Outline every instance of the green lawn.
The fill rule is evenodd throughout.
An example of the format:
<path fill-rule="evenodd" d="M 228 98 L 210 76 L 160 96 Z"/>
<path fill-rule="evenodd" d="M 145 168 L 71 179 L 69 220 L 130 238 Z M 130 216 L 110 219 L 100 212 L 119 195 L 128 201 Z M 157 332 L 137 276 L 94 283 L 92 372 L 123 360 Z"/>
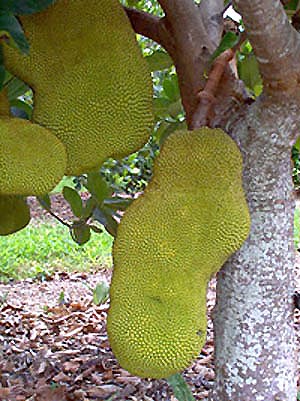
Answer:
<path fill-rule="evenodd" d="M 298 208 L 297 207 L 295 211 L 294 228 L 294 239 L 295 247 L 297 248 L 299 247 L 300 233 L 300 209 Z"/>
<path fill-rule="evenodd" d="M 45 222 L 38 225 L 31 224 L 24 229 L 12 235 L 0 237 L 0 281 L 6 281 L 9 279 L 20 279 L 28 277 L 33 277 L 45 273 L 50 273 L 55 270 L 76 271 L 83 271 L 88 272 L 104 266 L 111 267 L 111 255 L 112 237 L 108 234 L 104 232 L 100 234 L 93 233 L 90 241 L 82 247 L 78 246 L 71 238 L 67 227 L 57 224 Z"/>

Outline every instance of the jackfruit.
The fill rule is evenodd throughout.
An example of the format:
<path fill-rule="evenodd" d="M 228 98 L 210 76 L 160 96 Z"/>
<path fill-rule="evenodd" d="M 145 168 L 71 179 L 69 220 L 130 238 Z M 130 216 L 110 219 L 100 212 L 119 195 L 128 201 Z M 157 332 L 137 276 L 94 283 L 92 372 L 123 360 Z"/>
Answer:
<path fill-rule="evenodd" d="M 30 221 L 30 211 L 28 206 L 26 202 L 23 197 L 19 196 L 6 196 L 0 195 L 0 235 L 2 236 L 11 234 L 18 231 L 27 226 Z"/>
<path fill-rule="evenodd" d="M 33 121 L 53 131 L 66 147 L 68 158 L 67 175 L 78 175 L 96 169 L 109 157 L 120 158 L 131 153 L 141 147 L 148 139 L 153 121 L 152 108 L 152 83 L 149 71 L 136 42 L 135 35 L 126 14 L 118 0 L 57 0 L 54 4 L 41 13 L 21 17 L 21 22 L 31 45 L 29 58 L 23 56 L 16 50 L 5 45 L 5 64 L 8 70 L 30 85 L 35 93 Z"/>
<path fill-rule="evenodd" d="M 23 119 L 4 117 L 0 119 L 0 195 L 42 195 L 51 191 L 63 176 L 66 166 L 66 153 L 63 144 L 58 140 L 56 136 L 46 129 Z"/>
<path fill-rule="evenodd" d="M 114 269 L 110 293 L 111 304 L 108 316 L 107 329 L 112 349 L 122 367 L 138 377 L 165 378 L 186 368 L 198 354 L 205 343 L 206 333 L 206 287 L 211 275 L 218 271 L 229 256 L 241 246 L 249 232 L 250 218 L 242 186 L 242 159 L 239 149 L 231 138 L 220 129 L 210 129 L 205 127 L 194 131 L 179 131 L 169 136 L 155 163 L 153 179 L 143 194 L 130 205 L 120 223 L 113 247 Z"/>

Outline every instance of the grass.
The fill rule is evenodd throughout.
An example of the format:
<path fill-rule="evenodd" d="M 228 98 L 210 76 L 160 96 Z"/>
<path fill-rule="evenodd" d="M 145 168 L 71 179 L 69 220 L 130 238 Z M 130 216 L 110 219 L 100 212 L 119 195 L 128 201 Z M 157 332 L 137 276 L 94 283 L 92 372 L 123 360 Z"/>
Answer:
<path fill-rule="evenodd" d="M 294 222 L 294 239 L 295 247 L 298 248 L 299 248 L 300 234 L 300 209 L 298 208 L 295 209 Z"/>
<path fill-rule="evenodd" d="M 111 255 L 112 237 L 105 232 L 99 234 L 93 233 L 89 242 L 83 246 L 78 246 L 71 238 L 67 228 L 59 224 L 45 222 L 38 225 L 29 225 L 24 229 L 12 235 L 8 236 L 0 237 L 0 281 L 6 281 L 10 279 L 22 279 L 50 273 L 56 270 L 71 271 L 82 271 L 89 272 L 94 271 L 104 266 L 111 267 Z"/>

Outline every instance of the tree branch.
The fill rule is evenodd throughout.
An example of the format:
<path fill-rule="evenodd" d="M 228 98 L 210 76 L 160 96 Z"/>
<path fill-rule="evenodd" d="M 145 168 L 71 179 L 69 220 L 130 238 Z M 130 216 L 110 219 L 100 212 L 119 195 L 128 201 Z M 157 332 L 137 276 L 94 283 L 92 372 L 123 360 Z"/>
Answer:
<path fill-rule="evenodd" d="M 174 44 L 171 36 L 168 31 L 166 26 L 166 22 L 165 18 L 160 18 L 143 11 L 131 8 L 123 7 L 128 17 L 135 32 L 142 35 L 147 37 L 153 40 L 165 48 L 170 54 L 174 53 Z"/>
<path fill-rule="evenodd" d="M 300 55 L 300 39 L 298 33 L 291 25 L 285 12 L 280 0 L 234 0 L 234 3 L 243 17 L 243 21 L 250 41 L 254 49 L 260 68 L 264 83 L 264 87 L 266 92 L 273 95 L 280 92 L 290 92 L 295 89 L 299 75 L 299 68 L 298 62 Z"/>
<path fill-rule="evenodd" d="M 215 103 L 216 99 L 215 97 L 222 77 L 230 60 L 234 57 L 234 51 L 231 49 L 229 49 L 224 52 L 216 59 L 210 72 L 205 86 L 204 90 L 198 94 L 199 99 L 199 103 L 197 108 L 193 116 L 190 128 L 196 129 L 204 125 L 210 126 L 210 121 L 212 110 L 213 103 Z"/>
<path fill-rule="evenodd" d="M 207 1 L 201 1 L 199 8 L 206 31 L 209 32 L 210 39 L 216 47 L 218 46 L 222 37 L 223 27 L 223 15 L 225 11 L 224 8 L 224 0 L 217 0 L 211 1 L 205 0 Z"/>
<path fill-rule="evenodd" d="M 168 23 L 169 30 L 174 40 L 176 52 L 173 57 L 175 64 L 178 76 L 183 106 L 186 112 L 187 125 L 190 126 L 192 120 L 192 116 L 197 106 L 198 102 L 197 94 L 204 88 L 206 81 L 203 73 L 209 68 L 210 57 L 217 46 L 212 39 L 203 22 L 203 18 L 198 6 L 195 4 L 194 0 L 158 0 L 165 13 L 165 17 Z M 206 18 L 211 16 L 205 15 Z"/>
<path fill-rule="evenodd" d="M 165 48 L 174 61 L 178 75 L 180 89 L 182 101 L 186 114 L 187 123 L 190 128 L 195 128 L 195 118 L 200 115 L 211 115 L 218 106 L 220 88 L 217 89 L 217 103 L 208 102 L 202 111 L 198 101 L 203 105 L 203 101 L 199 95 L 206 85 L 205 72 L 209 72 L 211 56 L 219 44 L 223 27 L 223 0 L 208 0 L 201 2 L 199 7 L 193 0 L 159 0 L 166 17 L 160 18 L 138 10 L 124 7 L 133 27 L 136 32 L 154 40 Z M 243 101 L 244 96 L 239 94 L 243 91 L 236 83 L 229 67 L 227 67 L 222 78 L 226 83 L 226 94 L 229 100 L 229 107 L 231 107 L 237 93 Z M 237 107 L 235 102 L 232 106 Z M 196 111 L 196 117 L 193 116 Z"/>

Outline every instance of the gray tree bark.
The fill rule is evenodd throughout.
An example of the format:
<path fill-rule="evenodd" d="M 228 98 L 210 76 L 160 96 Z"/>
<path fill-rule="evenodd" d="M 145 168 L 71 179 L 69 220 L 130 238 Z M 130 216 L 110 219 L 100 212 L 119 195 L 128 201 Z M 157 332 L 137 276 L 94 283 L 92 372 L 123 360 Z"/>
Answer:
<path fill-rule="evenodd" d="M 244 154 L 244 186 L 250 210 L 252 223 L 250 236 L 244 245 L 226 264 L 218 275 L 217 292 L 217 302 L 214 314 L 216 379 L 213 400 L 219 401 L 296 401 L 296 384 L 297 362 L 295 352 L 293 322 L 294 263 L 293 224 L 294 205 L 290 155 L 292 138 L 295 133 L 295 123 L 298 119 L 295 110 L 299 113 L 299 107 L 286 103 L 276 104 L 261 100 L 252 106 L 244 119 L 237 121 L 232 127 L 232 133 Z"/>
<path fill-rule="evenodd" d="M 248 36 L 256 53 L 264 83 L 264 95 L 235 120 L 227 124 L 227 128 L 241 148 L 244 156 L 244 187 L 250 210 L 252 221 L 251 233 L 245 244 L 226 264 L 218 275 L 217 294 L 217 302 L 214 314 L 216 382 L 212 398 L 217 401 L 296 401 L 297 359 L 295 353 L 293 322 L 294 261 L 293 230 L 294 201 L 293 194 L 291 158 L 290 154 L 292 144 L 300 130 L 299 118 L 300 104 L 297 92 L 299 73 L 299 61 L 295 62 L 295 57 L 299 57 L 299 35 L 291 26 L 279 0 L 236 0 L 235 2 L 242 14 Z"/>

